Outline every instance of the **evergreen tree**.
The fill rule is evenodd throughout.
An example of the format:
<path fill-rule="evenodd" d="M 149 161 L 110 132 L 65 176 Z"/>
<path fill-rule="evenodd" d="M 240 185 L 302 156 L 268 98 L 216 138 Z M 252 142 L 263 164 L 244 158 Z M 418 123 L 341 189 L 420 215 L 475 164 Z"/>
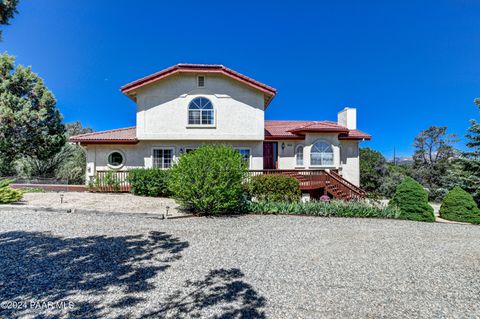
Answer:
<path fill-rule="evenodd" d="M 463 158 L 459 160 L 456 167 L 455 174 L 460 177 L 462 187 L 473 196 L 476 202 L 480 204 L 480 124 L 477 120 L 473 119 L 470 121 L 471 125 L 468 130 L 468 134 L 466 135 L 467 141 L 466 145 L 470 149 L 463 153 Z M 478 98 L 474 102 L 480 109 L 480 99 Z"/>
<path fill-rule="evenodd" d="M 480 122 L 473 118 L 470 122 L 471 126 L 467 129 L 468 133 L 466 137 L 468 141 L 465 145 L 471 149 L 471 150 L 464 153 L 465 157 L 475 160 L 480 160 Z M 480 110 L 480 98 L 474 99 L 474 102 Z"/>
<path fill-rule="evenodd" d="M 444 178 L 447 174 L 451 166 L 451 160 L 455 155 L 455 151 L 452 144 L 456 142 L 454 134 L 447 134 L 447 126 L 441 127 L 433 126 L 420 132 L 414 141 L 415 152 L 413 156 L 414 161 L 413 170 L 413 177 L 429 190 L 429 195 L 430 199 L 435 200 L 441 199 L 448 191 L 445 184 Z"/>
<path fill-rule="evenodd" d="M 15 67 L 13 57 L 4 52 L 0 57 L 0 175 L 11 175 L 14 171 L 13 162 L 18 158 L 26 156 L 40 160 L 44 160 L 52 157 L 59 152 L 65 143 L 65 128 L 61 121 L 61 115 L 56 106 L 56 101 L 53 95 L 45 86 L 42 79 L 28 67 L 19 66 Z"/>
<path fill-rule="evenodd" d="M 4 0 L 0 1 L 0 25 L 9 25 L 9 21 L 13 18 L 16 13 L 18 13 L 17 8 L 19 0 Z M 0 40 L 2 37 L 2 30 L 0 30 Z"/>
<path fill-rule="evenodd" d="M 80 121 L 74 121 L 76 122 L 66 123 L 65 125 L 67 138 L 73 136 L 82 134 L 91 133 L 93 132 L 93 129 L 89 127 L 84 127 Z"/>
<path fill-rule="evenodd" d="M 385 177 L 388 173 L 387 162 L 384 156 L 379 152 L 370 148 L 360 148 L 360 183 L 362 188 L 366 191 L 370 193 L 374 193 L 378 194 L 381 186 Z"/>

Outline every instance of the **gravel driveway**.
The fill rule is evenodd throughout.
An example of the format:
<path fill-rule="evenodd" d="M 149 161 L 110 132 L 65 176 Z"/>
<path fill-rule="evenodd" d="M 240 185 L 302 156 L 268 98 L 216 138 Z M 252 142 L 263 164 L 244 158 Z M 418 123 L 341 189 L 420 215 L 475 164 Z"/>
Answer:
<path fill-rule="evenodd" d="M 360 318 L 371 317 L 406 318 L 432 317 L 441 318 L 474 318 L 480 316 L 480 226 L 452 225 L 389 220 L 269 216 L 252 216 L 221 218 L 187 218 L 167 221 L 147 216 L 40 212 L 0 211 L 0 296 L 1 301 L 0 318 L 30 317 L 93 318 L 180 318 L 190 317 L 243 318 Z"/>
<path fill-rule="evenodd" d="M 174 200 L 169 198 L 136 196 L 128 193 L 101 193 L 79 192 L 66 192 L 64 193 L 50 192 L 44 193 L 25 193 L 20 205 L 23 204 L 38 207 L 57 209 L 69 209 L 98 211 L 102 212 L 135 213 L 146 213 L 159 215 L 166 213 L 168 207 L 169 215 L 186 215 L 179 211 L 179 207 Z M 61 194 L 64 198 L 61 200 Z"/>

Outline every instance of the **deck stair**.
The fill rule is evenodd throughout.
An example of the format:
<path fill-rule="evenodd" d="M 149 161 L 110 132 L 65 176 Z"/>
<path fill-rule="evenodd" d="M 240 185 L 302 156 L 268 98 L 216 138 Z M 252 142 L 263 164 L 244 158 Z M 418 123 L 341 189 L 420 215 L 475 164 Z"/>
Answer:
<path fill-rule="evenodd" d="M 348 201 L 353 200 L 358 200 L 366 197 L 366 193 L 362 189 L 351 183 L 335 172 L 324 170 L 250 170 L 250 176 L 254 176 L 267 174 L 272 175 L 284 175 L 296 178 L 300 183 L 300 187 L 302 191 L 314 191 L 323 190 L 334 198 Z"/>

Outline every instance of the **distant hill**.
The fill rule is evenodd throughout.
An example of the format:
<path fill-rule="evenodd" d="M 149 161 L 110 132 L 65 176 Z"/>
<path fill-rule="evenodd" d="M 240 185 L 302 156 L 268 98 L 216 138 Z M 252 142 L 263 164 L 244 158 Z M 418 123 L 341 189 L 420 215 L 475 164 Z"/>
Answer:
<path fill-rule="evenodd" d="M 413 160 L 412 157 L 396 157 L 396 164 L 400 165 L 403 164 L 413 164 Z M 388 162 L 392 163 L 395 161 L 392 159 Z"/>

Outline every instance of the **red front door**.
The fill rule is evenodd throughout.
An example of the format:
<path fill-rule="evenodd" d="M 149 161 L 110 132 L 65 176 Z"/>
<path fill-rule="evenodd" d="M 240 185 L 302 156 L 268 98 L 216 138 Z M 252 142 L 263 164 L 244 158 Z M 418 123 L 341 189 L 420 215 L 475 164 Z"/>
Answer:
<path fill-rule="evenodd" d="M 263 147 L 263 155 L 264 169 L 276 169 L 276 157 L 277 143 L 275 142 L 264 142 Z"/>

